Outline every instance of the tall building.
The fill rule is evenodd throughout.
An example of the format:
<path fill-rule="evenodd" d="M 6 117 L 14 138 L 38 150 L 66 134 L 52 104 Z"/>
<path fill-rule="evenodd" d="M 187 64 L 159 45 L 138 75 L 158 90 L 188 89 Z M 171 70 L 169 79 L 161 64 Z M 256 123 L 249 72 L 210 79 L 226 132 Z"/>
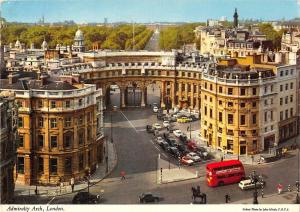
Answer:
<path fill-rule="evenodd" d="M 13 95 L 8 92 L 2 92 L 0 95 L 0 143 L 1 147 L 0 158 L 1 182 L 0 188 L 1 193 L 0 196 L 0 200 L 1 204 L 6 204 L 12 202 L 14 195 L 14 170 L 16 155 L 16 148 L 15 148 L 17 137 L 17 130 L 18 110 L 15 104 L 15 100 Z"/>
<path fill-rule="evenodd" d="M 235 12 L 233 16 L 234 20 L 234 28 L 238 28 L 238 17 L 237 8 L 235 8 Z"/>
<path fill-rule="evenodd" d="M 74 77 L 63 79 L 66 81 L 53 81 L 49 76 L 42 74 L 39 80 L 24 78 L 15 74 L 10 74 L 8 78 L 0 81 L 0 90 L 6 90 L 15 91 L 16 95 L 16 99 L 19 109 L 18 125 L 19 139 L 15 174 L 17 183 L 33 185 L 38 184 L 56 184 L 59 182 L 69 182 L 72 177 L 79 179 L 95 171 L 97 164 L 102 162 L 103 158 L 103 148 L 104 142 L 103 125 L 102 102 L 102 90 L 96 89 L 96 85 L 91 85 L 79 83 Z"/>
<path fill-rule="evenodd" d="M 83 32 L 79 29 L 78 29 L 75 34 L 74 41 L 74 43 L 72 47 L 72 50 L 76 52 L 84 52 L 85 49 L 84 44 L 84 39 Z"/>
<path fill-rule="evenodd" d="M 264 61 L 265 58 L 261 56 L 248 56 L 245 58 L 237 58 L 220 60 L 218 65 L 209 68 L 202 74 L 201 89 L 201 132 L 202 138 L 209 145 L 213 147 L 229 153 L 244 155 L 245 154 L 254 154 L 264 151 L 268 151 L 272 148 L 280 145 L 289 139 L 295 137 L 298 132 L 298 113 L 297 109 L 298 105 L 298 89 L 295 87 L 299 80 L 296 71 L 296 65 L 283 63 L 282 60 L 275 62 Z"/>

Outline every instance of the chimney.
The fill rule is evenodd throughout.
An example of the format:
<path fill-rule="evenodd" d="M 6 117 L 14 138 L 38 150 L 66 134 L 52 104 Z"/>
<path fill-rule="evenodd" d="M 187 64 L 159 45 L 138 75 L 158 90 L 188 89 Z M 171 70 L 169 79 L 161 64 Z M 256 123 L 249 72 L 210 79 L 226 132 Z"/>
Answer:
<path fill-rule="evenodd" d="M 47 78 L 48 80 L 49 76 L 47 73 L 42 73 L 40 77 L 41 83 L 41 85 L 45 85 L 47 82 Z"/>
<path fill-rule="evenodd" d="M 10 85 L 16 82 L 17 82 L 18 78 L 19 78 L 19 74 L 10 73 L 8 76 L 9 83 Z"/>

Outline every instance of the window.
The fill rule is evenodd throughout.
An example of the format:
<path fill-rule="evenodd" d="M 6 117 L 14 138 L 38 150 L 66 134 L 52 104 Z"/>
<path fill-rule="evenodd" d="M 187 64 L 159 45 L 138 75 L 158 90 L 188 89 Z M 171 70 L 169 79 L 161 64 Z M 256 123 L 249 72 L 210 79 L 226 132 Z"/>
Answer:
<path fill-rule="evenodd" d="M 210 102 L 212 102 L 212 97 L 210 97 Z"/>
<path fill-rule="evenodd" d="M 222 105 L 222 101 L 220 99 L 219 101 L 219 105 Z"/>
<path fill-rule="evenodd" d="M 43 106 L 43 101 L 42 100 L 38 100 L 38 108 L 42 108 Z"/>
<path fill-rule="evenodd" d="M 285 119 L 288 119 L 288 110 L 285 110 Z"/>
<path fill-rule="evenodd" d="M 253 140 L 253 150 L 256 150 L 257 148 L 257 140 Z"/>
<path fill-rule="evenodd" d="M 70 133 L 68 133 L 64 135 L 64 146 L 65 148 L 69 148 L 71 146 L 72 140 L 72 134 Z"/>
<path fill-rule="evenodd" d="M 273 125 L 271 125 L 271 132 L 274 128 Z"/>
<path fill-rule="evenodd" d="M 283 119 L 283 111 L 281 111 L 280 114 L 280 121 L 284 120 Z"/>
<path fill-rule="evenodd" d="M 293 102 L 293 95 L 291 95 L 290 98 L 290 102 Z"/>
<path fill-rule="evenodd" d="M 66 157 L 65 160 L 65 172 L 67 173 L 71 173 L 72 171 L 72 158 L 70 157 Z"/>
<path fill-rule="evenodd" d="M 240 95 L 243 96 L 244 96 L 246 92 L 245 89 L 246 88 L 241 88 L 241 92 Z"/>
<path fill-rule="evenodd" d="M 220 85 L 219 89 L 219 93 L 220 93 L 224 92 L 222 91 L 222 87 Z"/>
<path fill-rule="evenodd" d="M 50 127 L 52 128 L 56 128 L 57 126 L 57 119 L 55 118 L 50 118 Z"/>
<path fill-rule="evenodd" d="M 256 106 L 256 102 L 252 102 L 252 107 L 255 108 Z"/>
<path fill-rule="evenodd" d="M 207 115 L 207 107 L 205 105 L 204 110 L 204 114 Z"/>
<path fill-rule="evenodd" d="M 83 100 L 81 99 L 80 98 L 78 103 L 80 107 L 81 105 L 82 107 Z"/>
<path fill-rule="evenodd" d="M 288 96 L 286 96 L 285 99 L 285 104 L 288 104 Z"/>
<path fill-rule="evenodd" d="M 210 84 L 210 85 L 210 89 L 212 92 L 213 88 L 212 84 Z"/>
<path fill-rule="evenodd" d="M 23 174 L 24 174 L 24 157 L 18 157 L 17 165 L 17 169 L 18 173 Z"/>
<path fill-rule="evenodd" d="M 78 124 L 81 125 L 83 124 L 83 115 L 80 115 L 78 120 Z"/>
<path fill-rule="evenodd" d="M 50 174 L 55 175 L 57 174 L 57 159 L 55 158 L 51 158 L 50 161 Z"/>
<path fill-rule="evenodd" d="M 24 135 L 19 135 L 18 147 L 24 147 Z"/>
<path fill-rule="evenodd" d="M 264 86 L 264 93 L 267 93 L 267 86 Z"/>
<path fill-rule="evenodd" d="M 219 127 L 218 132 L 221 133 L 222 133 L 222 128 Z"/>
<path fill-rule="evenodd" d="M 256 95 L 256 88 L 252 88 L 252 94 L 255 95 Z"/>
<path fill-rule="evenodd" d="M 66 101 L 65 102 L 65 106 L 66 108 L 70 108 L 70 101 L 68 100 Z"/>
<path fill-rule="evenodd" d="M 264 131 L 267 132 L 268 131 L 268 127 L 265 127 Z"/>
<path fill-rule="evenodd" d="M 241 125 L 245 125 L 245 115 L 241 115 L 240 118 L 240 123 Z"/>
<path fill-rule="evenodd" d="M 256 124 L 256 114 L 252 114 L 252 123 L 255 124 Z"/>
<path fill-rule="evenodd" d="M 233 93 L 233 88 L 228 88 L 228 95 L 232 95 Z"/>
<path fill-rule="evenodd" d="M 285 70 L 285 75 L 287 76 L 289 71 L 287 70 Z"/>
<path fill-rule="evenodd" d="M 39 117 L 38 120 L 38 126 L 42 128 L 44 127 L 44 121 L 43 117 Z"/>
<path fill-rule="evenodd" d="M 51 101 L 50 104 L 51 109 L 52 108 L 56 108 L 56 102 L 55 101 Z"/>
<path fill-rule="evenodd" d="M 257 135 L 257 134 L 256 130 L 252 130 L 252 135 L 255 135 L 253 136 Z"/>
<path fill-rule="evenodd" d="M 271 105 L 273 105 L 273 98 L 271 98 Z"/>
<path fill-rule="evenodd" d="M 243 109 L 245 107 L 245 103 L 241 103 L 240 105 Z"/>
<path fill-rule="evenodd" d="M 210 118 L 213 118 L 212 112 L 213 113 L 211 108 L 210 110 Z"/>
<path fill-rule="evenodd" d="M 233 114 L 228 114 L 228 124 L 233 124 Z"/>
<path fill-rule="evenodd" d="M 280 76 L 283 76 L 284 72 L 282 71 L 280 71 Z"/>
<path fill-rule="evenodd" d="M 204 99 L 207 100 L 207 95 L 206 96 L 205 94 Z"/>
<path fill-rule="evenodd" d="M 82 170 L 83 168 L 84 161 L 82 160 L 84 160 L 84 156 L 83 153 L 80 153 L 79 156 L 79 170 Z"/>
<path fill-rule="evenodd" d="M 42 134 L 38 135 L 38 143 L 39 147 L 43 147 L 44 145 L 44 135 L 40 135 Z"/>
<path fill-rule="evenodd" d="M 271 92 L 273 92 L 273 85 L 270 86 Z"/>
<path fill-rule="evenodd" d="M 51 148 L 56 148 L 58 144 L 57 141 L 57 136 L 50 136 L 50 142 Z"/>
<path fill-rule="evenodd" d="M 205 86 L 204 84 L 205 89 L 207 89 L 207 82 L 205 82 Z"/>
<path fill-rule="evenodd" d="M 84 142 L 84 132 L 82 131 L 78 133 L 78 139 L 79 145 L 82 145 Z"/>
<path fill-rule="evenodd" d="M 228 102 L 228 107 L 233 107 L 233 102 Z"/>
<path fill-rule="evenodd" d="M 222 122 L 222 112 L 219 112 L 219 121 Z"/>
<path fill-rule="evenodd" d="M 23 117 L 19 117 L 18 120 L 18 127 L 24 127 Z"/>
<path fill-rule="evenodd" d="M 285 85 L 285 90 L 288 90 L 288 84 Z"/>
<path fill-rule="evenodd" d="M 290 89 L 293 89 L 293 82 L 291 82 L 290 85 Z"/>
<path fill-rule="evenodd" d="M 43 157 L 39 157 L 38 166 L 38 171 L 39 173 L 43 173 L 44 171 L 44 161 Z"/>
<path fill-rule="evenodd" d="M 71 127 L 71 122 L 72 124 L 71 119 L 71 117 L 66 117 L 64 121 L 64 126 L 67 127 Z"/>
<path fill-rule="evenodd" d="M 283 85 L 280 85 L 280 91 L 283 91 Z"/>
<path fill-rule="evenodd" d="M 280 98 L 280 105 L 284 104 L 283 103 L 283 98 Z"/>
<path fill-rule="evenodd" d="M 264 101 L 264 105 L 267 106 L 268 104 L 268 100 L 266 98 Z"/>
<path fill-rule="evenodd" d="M 267 122 L 267 112 L 265 112 L 264 115 L 264 121 Z"/>
<path fill-rule="evenodd" d="M 290 108 L 290 115 L 292 118 L 293 114 L 293 108 Z"/>
<path fill-rule="evenodd" d="M 227 133 L 229 135 L 234 135 L 233 130 L 228 130 Z"/>
<path fill-rule="evenodd" d="M 294 69 L 291 69 L 290 72 L 291 75 L 293 75 L 293 73 Z"/>
<path fill-rule="evenodd" d="M 273 121 L 273 111 L 270 111 L 271 121 Z"/>

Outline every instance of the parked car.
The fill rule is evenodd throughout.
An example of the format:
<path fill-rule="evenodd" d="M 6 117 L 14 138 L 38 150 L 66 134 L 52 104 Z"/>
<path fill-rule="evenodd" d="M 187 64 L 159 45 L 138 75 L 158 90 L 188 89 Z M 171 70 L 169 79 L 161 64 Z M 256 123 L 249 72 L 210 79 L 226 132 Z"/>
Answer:
<path fill-rule="evenodd" d="M 178 158 L 180 155 L 180 153 L 176 147 L 170 147 L 169 151 L 171 155 L 175 157 L 176 158 Z"/>
<path fill-rule="evenodd" d="M 95 195 L 88 192 L 79 192 L 73 197 L 72 202 L 72 204 L 95 204 L 100 203 L 101 198 L 100 195 Z"/>
<path fill-rule="evenodd" d="M 197 147 L 196 143 L 195 143 L 192 141 L 191 141 L 187 143 L 187 146 L 190 151 L 195 151 L 193 152 L 197 151 Z"/>
<path fill-rule="evenodd" d="M 180 117 L 182 118 L 177 118 L 177 122 L 180 123 L 186 123 L 192 121 L 192 119 L 187 117 Z"/>
<path fill-rule="evenodd" d="M 240 181 L 238 185 L 240 189 L 244 190 L 251 189 L 255 188 L 255 184 L 250 180 L 252 179 L 248 179 Z M 266 182 L 264 181 L 259 181 L 259 183 L 258 181 L 256 185 L 257 187 L 258 188 L 262 188 L 260 187 L 265 186 Z"/>
<path fill-rule="evenodd" d="M 164 127 L 168 127 L 170 124 L 170 122 L 168 121 L 163 121 L 163 125 Z"/>
<path fill-rule="evenodd" d="M 193 165 L 194 161 L 190 159 L 186 156 L 183 156 L 180 161 L 182 163 L 180 164 L 189 165 Z"/>
<path fill-rule="evenodd" d="M 156 130 L 161 130 L 162 128 L 162 126 L 158 123 L 156 123 L 151 126 Z"/>
<path fill-rule="evenodd" d="M 208 154 L 207 150 L 203 147 L 198 147 L 196 151 L 196 152 L 201 158 L 206 159 L 207 159 L 208 155 Z"/>
<path fill-rule="evenodd" d="M 180 135 L 179 138 L 181 142 L 186 143 L 186 142 L 188 139 L 186 135 Z"/>
<path fill-rule="evenodd" d="M 196 115 L 191 115 L 190 117 L 192 121 L 196 121 L 200 119 L 195 116 Z"/>
<path fill-rule="evenodd" d="M 159 146 L 162 142 L 166 141 L 160 136 L 158 136 L 155 140 L 158 145 L 159 143 Z"/>
<path fill-rule="evenodd" d="M 156 113 L 158 112 L 158 107 L 156 106 L 153 107 L 153 112 Z"/>
<path fill-rule="evenodd" d="M 162 141 L 160 145 L 161 147 L 164 151 L 169 151 L 170 146 L 169 145 L 165 140 L 163 143 Z"/>
<path fill-rule="evenodd" d="M 173 133 L 176 137 L 180 137 L 180 135 L 183 135 L 182 131 L 178 129 L 176 130 L 174 130 Z"/>
<path fill-rule="evenodd" d="M 175 140 L 171 138 L 167 137 L 166 140 L 166 141 L 171 147 L 175 147 L 176 145 L 176 140 Z"/>
<path fill-rule="evenodd" d="M 164 114 L 159 114 L 158 112 L 157 117 L 158 120 L 162 120 L 166 117 L 165 116 Z"/>
<path fill-rule="evenodd" d="M 174 129 L 175 130 L 172 126 L 168 126 L 167 129 L 170 133 L 173 133 Z"/>
<path fill-rule="evenodd" d="M 200 162 L 201 160 L 201 159 L 196 153 L 192 152 L 191 152 L 186 155 L 186 156 L 195 162 Z"/>
<path fill-rule="evenodd" d="M 154 131 L 155 130 L 151 127 L 153 126 L 147 125 L 146 127 L 146 131 L 149 133 L 153 133 Z"/>
<path fill-rule="evenodd" d="M 153 194 L 149 192 L 145 193 L 142 193 L 139 197 L 140 204 L 141 203 L 156 202 L 157 202 L 161 199 L 160 196 Z"/>
<path fill-rule="evenodd" d="M 186 151 L 186 147 L 182 144 L 176 144 L 177 148 L 180 152 L 182 152 Z"/>

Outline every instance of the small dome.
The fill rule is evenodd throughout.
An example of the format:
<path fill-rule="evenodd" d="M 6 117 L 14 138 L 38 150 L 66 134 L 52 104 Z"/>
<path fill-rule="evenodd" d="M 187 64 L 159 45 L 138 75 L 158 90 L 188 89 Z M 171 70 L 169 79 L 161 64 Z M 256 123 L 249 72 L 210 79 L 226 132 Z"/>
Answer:
<path fill-rule="evenodd" d="M 75 40 L 83 40 L 83 32 L 79 29 L 78 29 L 75 34 Z"/>
<path fill-rule="evenodd" d="M 17 48 L 21 46 L 21 44 L 19 40 L 17 40 L 15 44 L 16 49 Z"/>

